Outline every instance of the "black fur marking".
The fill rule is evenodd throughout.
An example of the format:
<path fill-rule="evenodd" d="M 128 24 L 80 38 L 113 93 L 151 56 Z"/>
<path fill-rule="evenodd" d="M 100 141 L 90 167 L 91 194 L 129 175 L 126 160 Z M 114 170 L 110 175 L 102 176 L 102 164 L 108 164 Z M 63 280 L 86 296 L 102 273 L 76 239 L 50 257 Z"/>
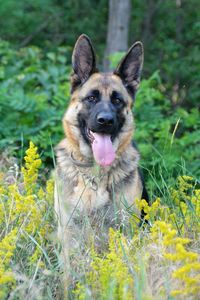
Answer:
<path fill-rule="evenodd" d="M 142 199 L 146 200 L 148 204 L 150 203 L 149 198 L 149 196 L 146 189 L 144 179 L 143 174 L 140 168 L 139 171 L 140 178 L 142 182 L 143 190 L 142 195 Z"/>
<path fill-rule="evenodd" d="M 135 101 L 136 89 L 130 84 L 129 86 L 124 80 L 123 83 L 125 86 L 133 101 L 134 99 Z"/>
<path fill-rule="evenodd" d="M 147 192 L 145 184 L 143 175 L 141 170 L 139 168 L 139 172 L 140 178 L 141 179 L 143 188 L 142 195 L 141 199 L 147 200 L 145 201 L 149 204 L 150 203 L 149 198 L 148 192 Z M 143 209 L 141 211 L 141 221 L 139 225 L 140 226 L 145 225 L 143 224 L 148 224 L 148 220 L 145 220 L 146 213 L 145 213 Z"/>
<path fill-rule="evenodd" d="M 132 144 L 133 148 L 139 152 L 138 149 L 136 142 L 133 140 L 132 139 Z M 141 174 L 140 173 L 140 175 L 141 175 Z"/>
<path fill-rule="evenodd" d="M 79 128 L 82 135 L 86 143 L 90 145 L 90 141 L 87 135 L 87 131 L 86 133 L 87 128 L 86 121 L 85 122 L 86 117 L 83 115 L 85 114 L 79 113 L 77 118 L 78 120 Z"/>
<path fill-rule="evenodd" d="M 93 104 L 94 105 L 101 100 L 101 96 L 99 90 L 92 90 L 87 94 L 88 95 L 81 100 L 85 103 L 86 103 L 86 105 L 88 109 L 92 108 Z"/>
<path fill-rule="evenodd" d="M 138 169 L 140 178 L 142 183 L 143 190 L 142 191 L 142 195 L 141 199 L 147 200 L 145 201 L 149 204 L 150 202 L 148 192 L 147 192 L 144 180 L 143 174 L 141 170 L 142 169 Z M 142 209 L 141 214 L 141 221 L 139 225 L 140 226 L 141 226 L 145 223 L 148 224 L 148 221 L 144 219 L 144 218 L 146 214 Z M 138 148 L 136 143 L 133 139 L 132 143 L 133 147 L 137 150 L 138 150 Z"/>
<path fill-rule="evenodd" d="M 125 103 L 123 97 L 119 92 L 115 91 L 113 91 L 110 98 L 111 98 L 111 102 L 116 109 L 118 110 L 122 109 L 125 105 Z"/>
<path fill-rule="evenodd" d="M 122 111 L 119 107 L 115 107 L 111 102 L 106 106 L 106 102 L 101 100 L 101 96 L 99 91 L 94 90 L 89 92 L 87 96 L 82 99 L 84 105 L 82 109 L 79 113 L 77 118 L 81 133 L 87 143 L 89 143 L 89 139 L 87 135 L 87 131 L 88 129 L 94 132 L 102 133 L 111 135 L 113 141 L 117 137 L 121 130 L 125 122 L 125 118 Z M 113 123 L 111 127 L 111 125 L 101 124 L 97 121 L 97 117 L 101 112 L 110 113 L 113 117 Z"/>
<path fill-rule="evenodd" d="M 120 187 L 121 184 L 126 185 L 130 184 L 130 182 L 131 184 L 133 179 L 135 175 L 135 172 L 137 171 L 133 170 L 128 174 L 127 173 L 126 177 L 124 177 L 121 181 L 120 183 L 119 181 L 119 189 Z"/>

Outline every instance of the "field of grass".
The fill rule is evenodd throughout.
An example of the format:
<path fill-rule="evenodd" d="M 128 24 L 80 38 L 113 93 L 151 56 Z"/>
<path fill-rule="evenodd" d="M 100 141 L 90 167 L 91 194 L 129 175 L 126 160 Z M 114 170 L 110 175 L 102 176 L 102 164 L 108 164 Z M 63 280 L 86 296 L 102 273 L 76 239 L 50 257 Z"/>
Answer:
<path fill-rule="evenodd" d="M 200 191 L 197 180 L 191 176 L 179 175 L 171 187 L 168 182 L 163 182 L 161 198 L 153 197 L 151 207 L 144 200 L 137 203 L 138 208 L 144 208 L 149 224 L 138 228 L 138 219 L 130 215 L 128 235 L 125 235 L 111 227 L 109 231 L 109 241 L 102 252 L 96 249 L 93 243 L 88 244 L 83 254 L 79 251 L 72 253 L 71 284 L 68 290 L 68 295 L 63 296 L 62 285 L 62 278 L 63 266 L 60 257 L 60 246 L 56 236 L 56 222 L 53 207 L 53 179 L 46 180 L 40 167 L 42 162 L 33 143 L 31 141 L 29 148 L 26 152 L 24 166 L 20 168 L 16 163 L 9 168 L 4 168 L 0 174 L 0 299 L 68 299 L 117 299 L 200 299 L 200 258 L 199 254 L 200 244 Z"/>

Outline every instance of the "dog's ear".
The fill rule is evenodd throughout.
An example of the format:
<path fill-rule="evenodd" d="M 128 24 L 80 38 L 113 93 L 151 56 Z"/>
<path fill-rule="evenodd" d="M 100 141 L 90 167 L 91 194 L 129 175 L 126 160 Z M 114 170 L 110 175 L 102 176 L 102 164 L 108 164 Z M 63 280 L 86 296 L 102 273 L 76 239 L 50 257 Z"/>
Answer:
<path fill-rule="evenodd" d="M 143 46 L 141 42 L 136 42 L 128 51 L 126 55 L 124 56 L 114 72 L 114 74 L 118 75 L 122 80 L 124 84 L 128 91 L 134 99 L 135 93 L 139 85 L 141 72 L 143 64 Z"/>
<path fill-rule="evenodd" d="M 90 40 L 88 36 L 84 34 L 82 34 L 78 39 L 75 45 L 72 56 L 72 65 L 74 72 L 72 75 L 71 81 L 72 85 L 72 90 L 76 88 L 78 86 L 82 84 L 87 81 L 88 78 L 95 72 L 97 72 L 96 65 L 96 61 L 94 51 Z"/>

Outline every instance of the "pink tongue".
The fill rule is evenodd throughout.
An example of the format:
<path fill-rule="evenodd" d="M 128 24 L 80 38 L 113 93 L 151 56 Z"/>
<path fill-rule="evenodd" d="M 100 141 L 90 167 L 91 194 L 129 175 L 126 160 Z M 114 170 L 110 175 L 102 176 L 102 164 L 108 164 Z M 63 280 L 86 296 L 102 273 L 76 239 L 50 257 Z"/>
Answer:
<path fill-rule="evenodd" d="M 102 134 L 91 132 L 91 133 L 94 138 L 92 145 L 93 154 L 96 161 L 96 162 L 102 166 L 107 166 L 111 165 L 115 158 L 115 152 L 112 144 L 110 135 Z"/>

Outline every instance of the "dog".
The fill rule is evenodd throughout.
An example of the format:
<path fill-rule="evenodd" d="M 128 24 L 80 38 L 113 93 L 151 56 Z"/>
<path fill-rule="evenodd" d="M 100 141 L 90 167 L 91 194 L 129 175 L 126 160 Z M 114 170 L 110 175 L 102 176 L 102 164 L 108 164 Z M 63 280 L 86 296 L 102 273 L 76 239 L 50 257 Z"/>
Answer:
<path fill-rule="evenodd" d="M 136 212 L 140 220 L 143 214 L 135 208 L 135 199 L 148 199 L 146 190 L 138 168 L 139 153 L 132 141 L 134 130 L 134 119 L 132 111 L 136 93 L 139 86 L 141 72 L 143 64 L 143 47 L 141 42 L 136 42 L 128 51 L 113 73 L 102 73 L 98 71 L 93 47 L 90 40 L 86 35 L 82 34 L 78 39 L 73 50 L 72 61 L 73 73 L 71 77 L 71 100 L 63 119 L 64 132 L 66 137 L 60 142 L 56 148 L 57 165 L 56 170 L 57 176 L 55 192 L 55 209 L 58 219 L 58 236 L 62 245 L 65 262 L 69 267 L 70 251 L 75 248 L 81 251 L 82 246 L 86 241 L 93 239 L 97 244 L 106 240 L 107 233 L 105 229 L 114 226 L 120 228 L 130 216 L 130 212 Z"/>

